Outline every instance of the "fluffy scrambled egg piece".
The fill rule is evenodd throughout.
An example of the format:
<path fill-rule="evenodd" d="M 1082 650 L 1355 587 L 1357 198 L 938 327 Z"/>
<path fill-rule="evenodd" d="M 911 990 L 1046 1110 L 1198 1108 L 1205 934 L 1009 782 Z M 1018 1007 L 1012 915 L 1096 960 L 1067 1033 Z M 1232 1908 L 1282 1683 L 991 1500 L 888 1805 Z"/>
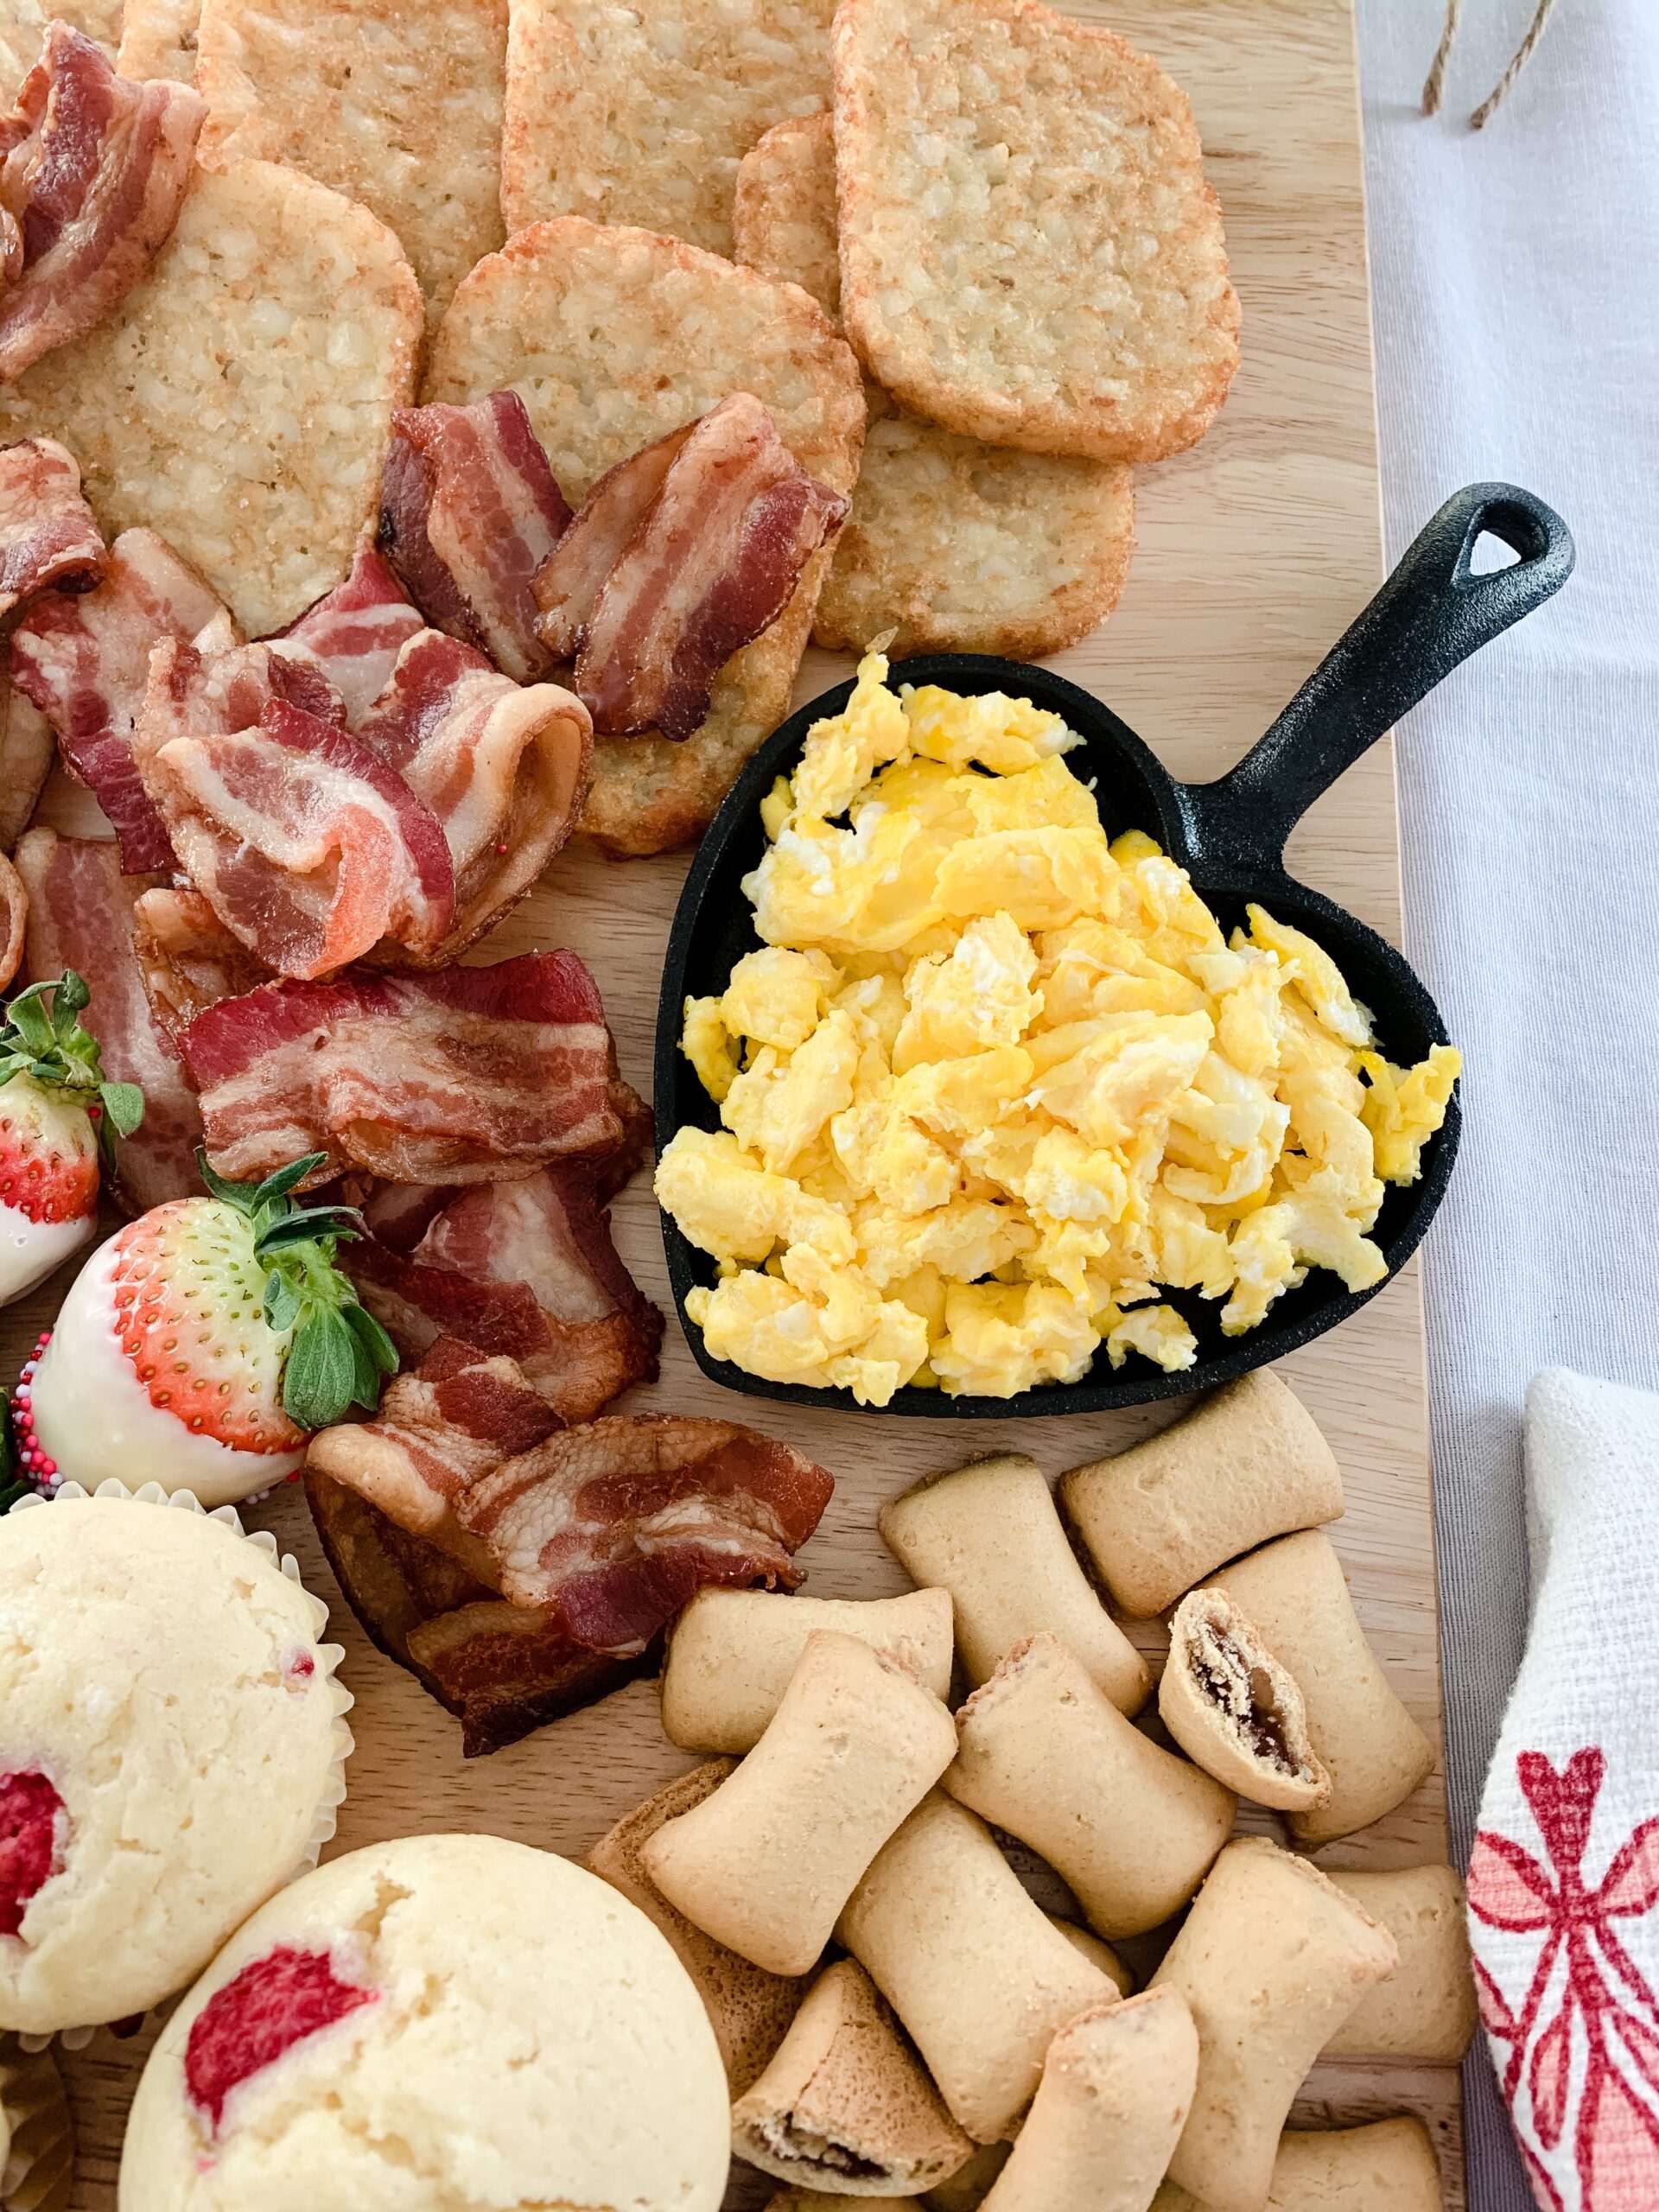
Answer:
<path fill-rule="evenodd" d="M 683 1128 L 662 1154 L 658 1199 L 721 1272 L 686 1303 L 711 1352 L 773 1381 L 849 1389 L 860 1402 L 881 1406 L 906 1384 L 1001 1397 L 1084 1374 L 1102 1345 L 1115 1369 L 1134 1356 L 1179 1372 L 1196 1359 L 1193 1331 L 1162 1289 L 1222 1302 L 1222 1329 L 1242 1334 L 1315 1266 L 1363 1290 L 1387 1272 L 1372 1230 L 1388 1184 L 1415 1179 L 1424 1142 L 1440 1127 L 1461 1061 L 1448 1046 L 1404 1070 L 1377 1052 L 1370 1017 L 1323 948 L 1255 905 L 1230 939 L 1179 866 L 1140 831 L 1107 840 L 1093 796 L 1061 757 L 1078 741 L 1060 719 L 1018 699 L 887 686 L 887 661 L 870 652 L 844 712 L 814 726 L 793 779 L 780 779 L 761 808 L 769 848 L 744 887 L 762 945 L 737 963 L 722 995 L 687 1001 L 682 1047 L 720 1111 L 721 1131 Z"/>

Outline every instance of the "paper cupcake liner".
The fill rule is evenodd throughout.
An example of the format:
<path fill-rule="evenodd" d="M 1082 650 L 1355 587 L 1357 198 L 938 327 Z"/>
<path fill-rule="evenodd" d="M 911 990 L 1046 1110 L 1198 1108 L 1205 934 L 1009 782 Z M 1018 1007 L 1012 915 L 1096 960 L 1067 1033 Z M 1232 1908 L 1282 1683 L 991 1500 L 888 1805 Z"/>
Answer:
<path fill-rule="evenodd" d="M 72 2116 L 63 2079 L 49 2054 L 24 2054 L 16 2038 L 0 2036 L 0 2103 L 10 2128 L 10 2154 L 0 2165 L 0 2207 L 6 2212 L 69 2212 L 74 2158 Z"/>
<path fill-rule="evenodd" d="M 262 1551 L 301 1592 L 311 1611 L 313 1640 L 320 1637 L 328 1621 L 328 1606 L 302 1584 L 297 1560 L 291 1554 L 280 1553 L 276 1538 L 267 1530 L 247 1531 L 234 1505 L 227 1504 L 208 1510 L 188 1489 L 168 1492 L 152 1481 L 135 1491 L 116 1478 L 108 1478 L 90 1493 L 79 1483 L 67 1479 L 48 1497 L 35 1493 L 19 1498 L 10 1510 L 14 1514 L 53 1507 L 64 1501 L 109 1498 L 182 1510 L 226 1526 L 245 1541 Z M 338 1679 L 337 1669 L 345 1654 L 343 1645 L 317 1642 L 315 1656 L 334 1701 L 334 1756 L 309 1836 L 298 1859 L 271 1894 L 317 1866 L 322 1848 L 336 1834 L 338 1809 L 346 1796 L 346 1764 L 354 1748 L 354 1738 L 344 1718 L 355 1700 Z M 84 2049 L 105 2022 L 44 2033 L 20 2033 L 11 2039 L 27 2055 L 41 2053 L 55 2042 L 72 2053 Z M 10 2200 L 0 2192 L 0 2212 L 11 2212 Z M 0 2052 L 8 2039 L 0 2031 Z M 147 2014 L 132 2022 L 135 2030 Z M 49 2212 L 43 2198 L 41 2212 Z"/>

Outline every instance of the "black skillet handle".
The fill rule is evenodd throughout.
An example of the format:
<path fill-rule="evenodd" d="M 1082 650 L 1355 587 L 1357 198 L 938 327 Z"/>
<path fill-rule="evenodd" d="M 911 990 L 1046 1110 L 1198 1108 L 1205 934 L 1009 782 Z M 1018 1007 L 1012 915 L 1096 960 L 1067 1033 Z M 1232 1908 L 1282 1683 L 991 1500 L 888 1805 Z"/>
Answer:
<path fill-rule="evenodd" d="M 1576 554 L 1562 518 L 1536 497 L 1507 483 L 1490 482 L 1468 486 L 1448 499 L 1419 535 L 1377 594 L 1249 753 L 1227 775 L 1211 784 L 1185 787 L 1183 798 L 1192 863 L 1201 874 L 1275 871 L 1291 830 L 1308 807 L 1335 779 L 1459 664 L 1550 597 L 1570 575 Z M 1495 536 L 1519 556 L 1515 564 L 1480 575 L 1471 569 L 1472 550 L 1482 535 Z"/>

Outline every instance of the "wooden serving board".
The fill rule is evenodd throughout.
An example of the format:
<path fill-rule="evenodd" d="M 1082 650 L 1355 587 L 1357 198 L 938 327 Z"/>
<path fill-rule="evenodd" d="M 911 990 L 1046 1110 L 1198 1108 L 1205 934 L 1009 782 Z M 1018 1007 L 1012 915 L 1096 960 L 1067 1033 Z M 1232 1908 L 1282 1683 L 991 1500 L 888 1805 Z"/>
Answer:
<path fill-rule="evenodd" d="M 1105 699 L 1186 779 L 1218 774 L 1252 741 L 1375 588 L 1382 567 L 1362 183 L 1351 13 L 1346 0 L 1080 0 L 1072 12 L 1107 22 L 1158 55 L 1191 94 L 1220 196 L 1243 315 L 1243 365 L 1217 427 L 1198 450 L 1140 477 L 1140 552 L 1115 620 L 1058 664 Z M 307 1583 L 334 1607 L 358 1742 L 335 1851 L 416 1831 L 486 1830 L 579 1857 L 622 1813 L 692 1762 L 662 1737 L 653 1684 L 640 1683 L 490 1759 L 463 1763 L 458 1726 L 366 1643 L 335 1591 L 296 1488 L 247 1513 L 298 1554 Z M 1342 1459 L 1349 1510 L 1334 1533 L 1365 1628 L 1406 1702 L 1437 1743 L 1441 1738 L 1434 1561 L 1419 1287 L 1411 1269 L 1341 1330 L 1285 1365 Z M 1162 1426 L 1173 1409 L 990 1424 L 808 1412 L 728 1396 L 701 1376 L 671 1319 L 660 1383 L 624 1403 L 757 1421 L 810 1452 L 837 1476 L 834 1502 L 802 1560 L 817 1595 L 874 1598 L 907 1586 L 874 1531 L 876 1506 L 925 1471 L 991 1449 L 1025 1449 L 1052 1476 Z M 566 944 L 588 960 L 602 987 L 626 1075 L 647 1087 L 660 967 L 684 857 L 617 865 L 573 851 L 491 944 L 493 956 Z M 1292 867 L 1392 938 L 1400 923 L 1394 781 L 1389 747 L 1379 745 L 1316 809 L 1293 846 Z M 1344 2063 L 1317 2069 L 1298 2112 L 1316 2123 L 1418 2112 L 1442 2151 L 1446 2207 L 1464 2205 L 1456 2070 Z M 123 2044 L 104 2032 L 67 2063 L 81 2140 L 75 2212 L 113 2208 L 123 2116 L 154 2029 Z M 1388 1867 L 1445 1857 L 1443 1783 L 1439 1773 L 1388 1821 L 1320 1855 L 1327 1864 Z M 643 1176 L 616 1207 L 619 1244 L 647 1293 L 669 1307 L 655 1207 Z M 56 1298 L 5 1316 L 0 1349 L 12 1374 Z M 847 663 L 815 652 L 803 670 L 797 700 L 807 700 L 846 671 Z M 770 2187 L 736 2168 L 732 2204 L 765 2202 Z"/>

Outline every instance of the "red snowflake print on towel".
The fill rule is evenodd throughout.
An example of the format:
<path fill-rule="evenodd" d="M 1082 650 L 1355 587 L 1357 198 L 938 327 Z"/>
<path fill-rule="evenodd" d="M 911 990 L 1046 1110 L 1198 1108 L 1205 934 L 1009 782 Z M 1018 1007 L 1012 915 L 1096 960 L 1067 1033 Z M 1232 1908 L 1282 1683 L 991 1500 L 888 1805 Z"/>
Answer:
<path fill-rule="evenodd" d="M 1484 2025 L 1497 2044 L 1509 2046 L 1501 2080 L 1539 2200 L 1551 2212 L 1652 2212 L 1659 2203 L 1659 2000 L 1625 1948 L 1618 1923 L 1640 1919 L 1659 1904 L 1659 1817 L 1642 1821 L 1618 1848 L 1598 1886 L 1587 1887 L 1581 1869 L 1606 1768 L 1604 1753 L 1594 1747 L 1579 1751 L 1559 1774 L 1542 1753 L 1523 1752 L 1516 1762 L 1519 1783 L 1543 1842 L 1548 1865 L 1510 1838 L 1486 1830 L 1478 1833 L 1467 1877 L 1470 1908 L 1478 1923 L 1504 1936 L 1539 1937 L 1537 1945 L 1477 1945 L 1476 1971 Z M 1492 1966 L 1497 1954 L 1520 1969 L 1510 1993 L 1501 1988 Z"/>

